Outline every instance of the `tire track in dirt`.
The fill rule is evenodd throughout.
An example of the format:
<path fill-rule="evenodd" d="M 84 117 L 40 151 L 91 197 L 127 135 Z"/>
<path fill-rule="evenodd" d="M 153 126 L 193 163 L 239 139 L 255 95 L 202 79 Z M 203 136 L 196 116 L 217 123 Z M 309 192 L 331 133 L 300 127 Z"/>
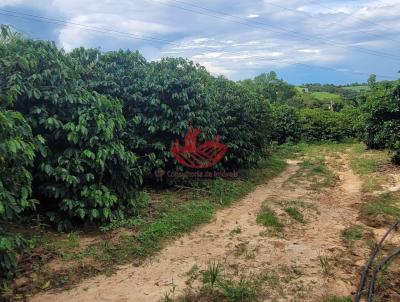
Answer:
<path fill-rule="evenodd" d="M 133 301 L 148 302 L 159 301 L 163 294 L 169 291 L 172 280 L 178 292 L 186 288 L 187 272 L 195 265 L 204 268 L 211 261 L 215 260 L 226 264 L 235 263 L 248 274 L 255 274 L 266 268 L 282 265 L 294 265 L 300 267 L 303 273 L 299 281 L 303 282 L 308 289 L 306 300 L 301 300 L 289 295 L 279 301 L 315 301 L 327 294 L 349 295 L 354 289 L 355 285 L 351 280 L 356 280 L 354 274 L 343 271 L 335 271 L 335 276 L 324 277 L 319 264 L 319 256 L 322 251 L 336 252 L 344 249 L 340 234 L 341 230 L 356 220 L 358 211 L 355 205 L 361 202 L 361 181 L 350 169 L 346 158 L 342 155 L 339 160 L 342 168 L 338 170 L 336 165 L 329 165 L 340 178 L 337 186 L 318 194 L 302 186 L 294 188 L 286 185 L 291 176 L 299 170 L 298 161 L 288 161 L 289 167 L 277 177 L 259 186 L 242 200 L 225 209 L 218 211 L 214 220 L 208 224 L 201 226 L 194 231 L 181 237 L 139 267 L 128 265 L 120 267 L 116 274 L 110 277 L 98 276 L 87 280 L 69 291 L 40 293 L 32 298 L 32 302 L 51 301 L 119 301 Z M 319 208 L 320 214 L 315 220 L 305 225 L 289 225 L 285 238 L 274 238 L 261 236 L 266 229 L 256 223 L 256 216 L 265 200 L 274 200 L 287 201 L 300 199 L 314 204 Z M 241 244 L 245 244 L 248 250 L 256 251 L 255 257 L 251 259 L 236 256 L 233 249 Z M 241 227 L 241 232 L 233 237 L 231 230 Z M 288 290 L 291 285 L 284 285 Z"/>

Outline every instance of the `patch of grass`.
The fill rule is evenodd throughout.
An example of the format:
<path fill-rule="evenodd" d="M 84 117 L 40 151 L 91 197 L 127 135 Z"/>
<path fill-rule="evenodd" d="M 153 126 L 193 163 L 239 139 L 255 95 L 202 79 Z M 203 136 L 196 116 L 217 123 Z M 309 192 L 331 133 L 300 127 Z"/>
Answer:
<path fill-rule="evenodd" d="M 67 236 L 68 240 L 68 244 L 67 242 L 68 247 L 73 249 L 79 247 L 80 244 L 79 237 L 76 233 L 69 233 Z"/>
<path fill-rule="evenodd" d="M 279 146 L 275 153 L 281 158 L 291 159 L 296 158 L 303 156 L 308 153 L 313 147 L 313 146 L 307 143 L 303 142 L 297 144 L 287 143 Z"/>
<path fill-rule="evenodd" d="M 368 174 L 370 175 L 365 175 L 365 177 L 363 177 L 362 190 L 363 193 L 367 193 L 375 191 L 379 191 L 383 190 L 382 181 L 383 183 L 383 177 L 373 174 Z"/>
<path fill-rule="evenodd" d="M 309 188 L 313 190 L 319 190 L 325 187 L 331 186 L 336 182 L 336 178 L 334 173 L 327 168 L 324 158 L 316 155 L 306 159 L 300 164 L 300 168 L 295 174 L 290 177 L 289 181 L 294 183 L 305 182 L 310 182 Z"/>
<path fill-rule="evenodd" d="M 236 234 L 240 234 L 242 231 L 240 227 L 237 227 L 233 229 L 230 233 L 232 235 Z"/>
<path fill-rule="evenodd" d="M 358 158 L 353 158 L 351 162 L 351 167 L 357 174 L 362 175 L 370 174 L 371 173 L 376 172 L 378 167 L 379 167 L 379 163 L 376 159 L 370 158 L 356 157 Z"/>
<path fill-rule="evenodd" d="M 304 224 L 306 222 L 302 213 L 295 208 L 293 207 L 289 207 L 284 209 L 287 214 L 292 218 L 297 221 Z"/>
<path fill-rule="evenodd" d="M 176 299 L 171 299 L 169 295 L 169 300 L 164 300 L 162 301 L 175 302 L 199 302 L 197 301 L 207 302 L 255 302 L 259 301 L 259 293 L 260 289 L 252 280 L 248 281 L 242 279 L 238 282 L 230 280 L 222 280 L 218 282 L 216 287 L 212 288 L 208 286 L 203 286 L 198 290 L 194 290 L 193 288 L 189 288 L 185 290 L 185 294 L 183 296 Z"/>
<path fill-rule="evenodd" d="M 291 144 L 289 143 L 281 145 L 278 149 L 276 154 L 279 154 L 280 157 L 289 159 L 297 158 L 301 158 L 306 156 L 310 158 L 318 157 L 322 159 L 321 154 L 332 156 L 337 155 L 338 152 L 344 152 L 349 149 L 351 150 L 357 147 L 364 148 L 364 145 L 357 143 L 353 140 L 349 140 L 347 141 L 338 143 L 336 142 L 329 142 L 329 141 L 309 143 L 303 142 L 296 144 Z"/>
<path fill-rule="evenodd" d="M 364 230 L 362 226 L 360 225 L 356 225 L 352 226 L 343 230 L 342 232 L 342 236 L 344 240 L 350 243 L 362 239 L 364 234 Z"/>
<path fill-rule="evenodd" d="M 377 279 L 376 290 L 374 297 L 376 301 L 398 301 L 397 296 L 394 291 L 398 293 L 400 286 L 400 260 L 397 258 L 390 261 L 384 266 Z"/>
<path fill-rule="evenodd" d="M 236 283 L 231 281 L 224 281 L 219 284 L 219 288 L 227 299 L 231 302 L 254 302 L 259 301 L 259 289 L 254 283 L 250 281 L 246 281 L 245 279 L 241 279 L 240 281 Z"/>
<path fill-rule="evenodd" d="M 139 227 L 143 225 L 146 221 L 146 220 L 140 217 L 129 217 L 131 218 L 117 220 L 105 225 L 99 227 L 100 231 L 105 232 L 119 228 L 124 227 L 128 228 Z"/>
<path fill-rule="evenodd" d="M 137 239 L 143 246 L 151 250 L 155 248 L 158 249 L 160 244 L 167 239 L 171 239 L 191 230 L 198 225 L 209 221 L 213 216 L 215 209 L 210 203 L 205 202 L 201 203 L 194 202 L 189 204 L 182 206 L 165 213 L 163 216 L 157 219 L 146 227 L 139 235 Z"/>
<path fill-rule="evenodd" d="M 327 167 L 327 163 L 325 161 L 325 156 L 337 157 L 339 152 L 344 152 L 348 149 L 351 149 L 354 145 L 360 145 L 350 141 L 345 143 L 323 142 L 314 143 L 312 144 L 303 142 L 295 145 L 285 144 L 278 148 L 278 152 L 282 158 L 295 158 L 304 160 L 299 164 L 300 168 L 299 171 L 292 176 L 289 180 L 295 183 L 307 181 L 311 183 L 310 189 L 318 190 L 322 188 L 334 185 L 336 181 L 336 175 Z"/>
<path fill-rule="evenodd" d="M 330 100 L 334 101 L 338 101 L 342 100 L 341 96 L 340 95 L 327 92 L 314 92 L 310 94 L 312 95 L 311 96 L 316 99 L 322 101 L 330 101 Z"/>
<path fill-rule="evenodd" d="M 284 201 L 280 203 L 283 207 L 291 207 L 300 208 L 306 210 L 311 210 L 315 212 L 315 213 L 319 215 L 320 213 L 319 209 L 318 208 L 315 204 L 301 200 L 292 200 L 288 201 Z"/>
<path fill-rule="evenodd" d="M 311 189 L 317 189 L 333 185 L 335 181 L 334 175 L 327 167 L 323 158 L 312 158 L 314 159 L 305 160 L 301 165 L 302 168 L 306 170 L 305 175 L 306 179 L 312 182 Z"/>
<path fill-rule="evenodd" d="M 213 288 L 210 287 L 207 279 L 203 281 L 203 285 L 199 288 L 195 288 L 190 286 L 184 290 L 185 294 L 181 297 L 173 301 L 178 302 L 226 302 L 230 301 L 234 302 L 249 301 L 263 301 L 267 298 L 270 301 L 286 301 L 288 294 L 296 296 L 298 298 L 304 299 L 307 288 L 300 280 L 296 280 L 304 274 L 300 268 L 294 266 L 280 265 L 274 270 L 264 268 L 259 274 L 252 274 L 246 277 L 238 275 L 238 272 L 241 271 L 237 263 L 231 263 L 228 268 L 234 268 L 234 272 L 229 273 L 229 269 L 226 270 L 224 275 L 220 274 Z M 286 287 L 290 283 L 291 285 L 289 289 Z M 212 270 L 208 267 L 207 271 Z"/>
<path fill-rule="evenodd" d="M 264 203 L 262 206 L 261 210 L 258 214 L 256 220 L 256 222 L 266 227 L 269 227 L 277 231 L 281 231 L 283 227 L 283 225 L 280 221 L 275 212 L 271 209 Z"/>
<path fill-rule="evenodd" d="M 281 287 L 281 279 L 279 275 L 275 272 L 269 271 L 264 271 L 259 277 L 259 282 L 261 282 L 267 284 L 268 286 L 276 288 Z"/>
<path fill-rule="evenodd" d="M 188 277 L 193 277 L 199 270 L 199 268 L 195 263 L 191 268 L 186 274 Z"/>
<path fill-rule="evenodd" d="M 207 284 L 208 285 L 213 289 L 216 283 L 220 278 L 221 272 L 221 265 L 217 262 L 213 261 L 215 262 L 210 262 L 207 268 L 208 269 L 203 272 L 203 284 Z"/>
<path fill-rule="evenodd" d="M 162 299 L 163 302 L 174 302 L 175 300 L 174 298 L 177 286 L 172 279 L 171 284 L 170 282 L 170 287 L 168 292 L 164 293 L 164 295 Z"/>
<path fill-rule="evenodd" d="M 322 270 L 325 275 L 331 275 L 332 273 L 332 265 L 328 256 L 320 254 L 318 257 L 320 266 Z"/>
<path fill-rule="evenodd" d="M 107 240 L 91 245 L 81 252 L 75 253 L 64 252 L 64 257 L 69 260 L 73 259 L 77 260 L 81 260 L 88 257 L 93 258 L 105 265 L 123 264 L 134 259 L 138 260 L 160 249 L 163 242 L 176 237 L 191 230 L 196 226 L 202 223 L 208 222 L 212 217 L 215 211 L 215 207 L 210 203 L 206 202 L 201 203 L 193 202 L 191 203 L 182 205 L 172 209 L 150 223 L 149 222 L 135 238 L 129 235 L 122 235 L 119 239 L 113 241 Z"/>
<path fill-rule="evenodd" d="M 357 144 L 352 147 L 350 152 L 351 158 L 351 169 L 361 177 L 363 182 L 362 187 L 362 192 L 369 192 L 381 190 L 383 189 L 382 184 L 387 182 L 387 177 L 381 173 L 379 173 L 379 167 L 385 164 L 390 164 L 390 155 L 387 151 L 375 150 L 366 150 L 365 144 Z"/>
<path fill-rule="evenodd" d="M 282 155 L 281 150 L 279 149 L 267 158 L 263 159 L 259 162 L 258 167 L 254 169 L 240 170 L 239 173 L 242 180 L 247 181 L 254 185 L 261 183 L 267 179 L 273 178 L 283 172 L 287 166 L 285 159 L 286 157 Z M 291 150 L 286 150 L 286 156 L 290 156 L 295 151 Z"/>
<path fill-rule="evenodd" d="M 382 224 L 386 225 L 390 223 L 396 219 L 400 219 L 400 192 L 392 192 L 383 194 L 378 196 L 372 197 L 362 206 L 361 211 L 361 217 L 366 220 L 369 225 L 377 226 Z"/>

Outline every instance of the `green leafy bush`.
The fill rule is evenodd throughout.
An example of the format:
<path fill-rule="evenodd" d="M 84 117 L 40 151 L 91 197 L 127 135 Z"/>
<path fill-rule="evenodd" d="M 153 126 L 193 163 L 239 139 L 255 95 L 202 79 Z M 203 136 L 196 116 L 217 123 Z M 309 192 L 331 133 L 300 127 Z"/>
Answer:
<path fill-rule="evenodd" d="M 214 80 L 215 97 L 217 105 L 216 111 L 218 114 L 214 119 L 218 134 L 221 138 L 221 141 L 227 145 L 229 149 L 222 165 L 224 168 L 241 168 L 256 164 L 266 152 L 267 148 L 271 141 L 271 134 L 272 120 L 270 107 L 268 102 L 259 95 L 253 92 L 243 85 L 228 80 L 222 77 Z"/>
<path fill-rule="evenodd" d="M 183 138 L 191 121 L 194 127 L 200 128 L 208 134 L 215 133 L 212 122 L 213 106 L 208 89 L 211 78 L 207 71 L 199 65 L 181 58 L 165 58 L 158 62 L 147 63 L 143 57 L 136 52 L 123 51 L 100 54 L 95 50 L 86 50 L 80 49 L 73 52 L 71 56 L 89 68 L 85 68 L 82 73 L 89 88 L 106 95 L 120 99 L 123 105 L 123 112 L 128 122 L 126 131 L 127 135 L 125 139 L 129 143 L 128 147 L 139 155 L 144 171 L 148 173 L 158 169 L 181 169 L 170 153 L 171 142 L 178 138 Z"/>
<path fill-rule="evenodd" d="M 16 269 L 18 262 L 18 253 L 22 252 L 24 248 L 26 248 L 27 244 L 26 240 L 21 237 L 20 235 L 6 232 L 0 224 L 0 288 L 3 288 L 7 286 L 7 282 L 14 276 L 15 267 Z"/>
<path fill-rule="evenodd" d="M 0 64 L 1 94 L 4 99 L 25 116 L 32 129 L 34 135 L 41 135 L 46 143 L 36 158 L 33 170 L 34 183 L 33 196 L 41 201 L 40 208 L 48 212 L 51 219 L 57 222 L 59 229 L 69 228 L 72 221 L 100 221 L 104 222 L 123 217 L 124 211 L 135 211 L 135 188 L 140 185 L 142 178 L 141 171 L 137 163 L 137 157 L 131 152 L 126 150 L 122 140 L 126 126 L 120 101 L 86 90 L 77 72 L 77 67 L 69 57 L 57 49 L 53 43 L 24 39 L 17 36 L 11 37 L 8 33 L 0 45 L 1 60 Z"/>
<path fill-rule="evenodd" d="M 361 141 L 364 140 L 365 136 L 365 132 L 366 116 L 362 109 L 358 106 L 345 106 L 340 112 L 346 116 L 348 120 L 352 121 L 351 122 L 350 126 L 352 127 L 352 132 L 353 136 Z"/>
<path fill-rule="evenodd" d="M 276 105 L 272 105 L 273 129 L 273 140 L 279 144 L 283 144 L 287 142 L 299 142 L 301 135 L 301 127 L 299 119 L 298 111 L 296 108 L 286 105 Z"/>
<path fill-rule="evenodd" d="M 303 109 L 299 111 L 302 134 L 302 139 L 313 142 L 314 141 L 334 141 L 338 142 L 347 138 L 354 137 L 354 132 L 351 119 L 348 115 L 341 112 L 336 112 L 320 109 Z"/>
<path fill-rule="evenodd" d="M 147 139 L 139 134 L 137 125 L 142 121 L 137 114 L 141 111 L 141 106 L 146 105 L 145 94 L 147 90 L 145 83 L 148 64 L 143 56 L 137 52 L 127 51 L 112 51 L 103 53 L 96 49 L 89 49 L 79 48 L 72 51 L 69 55 L 79 67 L 78 71 L 87 89 L 113 98 L 117 98 L 121 101 L 123 113 L 127 123 L 125 130 L 124 140 L 126 146 L 129 150 L 133 150 L 140 155 L 140 160 L 142 165 L 146 165 L 151 161 L 156 160 L 151 156 L 146 156 L 146 152 L 139 151 L 147 147 Z"/>
<path fill-rule="evenodd" d="M 378 83 L 374 84 L 370 93 L 365 103 L 362 107 L 365 115 L 365 142 L 368 147 L 378 149 L 388 148 L 394 151 L 393 162 L 399 164 L 400 164 L 400 81 L 395 82 L 386 82 L 379 84 Z"/>
<path fill-rule="evenodd" d="M 5 110 L 0 107 L 0 200 L 0 219 L 7 220 L 13 219 L 25 209 L 30 208 L 34 208 L 35 203 L 33 199 L 30 200 L 32 176 L 29 169 L 32 166 L 35 155 L 35 144 L 40 142 L 33 138 L 30 126 L 26 122 L 20 113 L 9 110 Z"/>
<path fill-rule="evenodd" d="M 30 198 L 32 177 L 29 169 L 33 162 L 35 154 L 35 144 L 40 142 L 33 138 L 31 129 L 20 113 L 5 109 L 5 103 L 1 101 L 0 106 L 0 288 L 5 286 L 8 279 L 13 276 L 13 272 L 17 265 L 17 255 L 25 246 L 25 241 L 17 234 L 10 232 L 6 232 L 2 225 L 6 221 L 10 221 L 15 219 L 25 210 L 30 209 L 34 209 L 35 201 Z"/>
<path fill-rule="evenodd" d="M 210 137 L 216 131 L 213 120 L 215 104 L 208 90 L 211 83 L 211 77 L 204 67 L 182 58 L 165 58 L 160 61 L 150 63 L 147 70 L 144 91 L 145 98 L 138 105 L 136 110 L 140 121 L 137 127 L 138 136 L 145 138 L 147 145 L 139 151 L 141 155 L 147 155 L 150 160 L 152 156 L 154 161 L 147 161 L 152 165 L 147 168 L 153 170 L 159 168 L 168 169 L 182 169 L 170 152 L 171 143 L 177 139 L 182 139 L 186 133 L 190 122 L 204 132 L 198 138 Z"/>
<path fill-rule="evenodd" d="M 209 139 L 218 132 L 222 141 L 230 148 L 222 167 L 241 167 L 258 161 L 269 142 L 271 120 L 268 103 L 259 95 L 240 85 L 222 78 L 213 79 L 203 67 L 181 58 L 165 58 L 158 62 L 147 63 L 137 52 L 110 52 L 102 54 L 96 50 L 77 49 L 70 55 L 86 67 L 80 71 L 89 88 L 106 95 L 122 100 L 124 115 L 128 122 L 126 142 L 141 158 L 140 162 L 147 174 L 158 169 L 170 169 L 183 170 L 170 153 L 171 142 L 177 139 L 182 139 L 188 130 L 189 122 L 203 131 L 199 139 Z"/>
<path fill-rule="evenodd" d="M 42 137 L 33 138 L 31 128 L 24 118 L 21 113 L 11 110 L 13 103 L 13 98 L 18 92 L 19 87 L 6 82 L 5 77 L 1 76 L 0 79 L 0 177 L 0 220 L 9 220 L 13 219 L 25 209 L 34 206 L 34 201 L 30 199 L 32 176 L 29 169 L 33 164 L 35 153 L 35 144 L 43 141 Z M 0 74 L 6 73 L 2 67 L 8 63 L 5 58 L 3 50 L 3 45 L 10 43 L 19 37 L 12 35 L 7 27 L 1 27 L 0 44 Z M 19 66 L 19 62 L 14 63 Z"/>
<path fill-rule="evenodd" d="M 25 246 L 25 240 L 17 234 L 6 231 L 3 225 L 7 221 L 15 220 L 25 210 L 35 208 L 36 201 L 31 198 L 32 188 L 32 175 L 30 170 L 35 158 L 35 152 L 43 142 L 42 137 L 33 137 L 31 128 L 23 117 L 21 113 L 11 110 L 12 102 L 10 95 L 4 94 L 6 82 L 0 80 L 0 287 L 4 287 L 8 279 L 13 276 L 14 270 L 17 264 L 17 255 Z M 15 37 L 9 32 L 7 28 L 1 27 L 0 44 L 11 42 Z M 10 93 L 16 93 L 14 88 Z"/>

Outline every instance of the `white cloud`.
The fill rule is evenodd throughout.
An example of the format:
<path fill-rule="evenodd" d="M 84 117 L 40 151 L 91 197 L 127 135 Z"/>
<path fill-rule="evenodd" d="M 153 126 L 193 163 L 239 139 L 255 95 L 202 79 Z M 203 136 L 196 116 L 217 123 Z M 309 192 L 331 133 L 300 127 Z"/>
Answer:
<path fill-rule="evenodd" d="M 0 6 L 12 5 L 16 5 L 24 1 L 22 0 L 0 0 Z"/>
<path fill-rule="evenodd" d="M 206 38 L 196 38 L 198 39 L 193 39 L 192 42 L 195 43 L 199 44 L 205 42 L 207 42 L 212 40 L 214 39 Z"/>
<path fill-rule="evenodd" d="M 221 57 L 224 53 L 222 52 L 208 52 L 210 53 L 199 54 L 201 55 L 196 55 L 191 58 L 195 59 L 208 59 Z"/>
<path fill-rule="evenodd" d="M 93 14 L 89 15 L 82 15 L 75 17 L 69 21 L 70 23 L 61 30 L 59 36 L 59 42 L 64 49 L 68 51 L 76 47 L 83 46 L 87 46 L 88 42 L 92 39 L 107 35 L 121 39 L 132 39 L 144 37 L 146 35 L 155 33 L 160 34 L 166 33 L 172 31 L 171 27 L 161 24 L 155 23 L 131 19 L 125 18 L 121 18 L 120 16 L 111 14 Z"/>
<path fill-rule="evenodd" d="M 255 14 L 251 14 L 247 15 L 247 18 L 257 18 L 261 15 Z"/>
<path fill-rule="evenodd" d="M 299 49 L 298 52 L 310 54 L 319 54 L 321 51 L 318 49 Z"/>
<path fill-rule="evenodd" d="M 17 5 L 23 3 L 24 0 L 0 0 L 0 7 L 5 6 L 12 6 Z"/>
<path fill-rule="evenodd" d="M 201 65 L 205 67 L 209 72 L 215 75 L 220 75 L 229 76 L 233 74 L 234 72 L 234 70 L 233 70 L 216 65 L 214 62 L 206 61 L 198 61 Z"/>

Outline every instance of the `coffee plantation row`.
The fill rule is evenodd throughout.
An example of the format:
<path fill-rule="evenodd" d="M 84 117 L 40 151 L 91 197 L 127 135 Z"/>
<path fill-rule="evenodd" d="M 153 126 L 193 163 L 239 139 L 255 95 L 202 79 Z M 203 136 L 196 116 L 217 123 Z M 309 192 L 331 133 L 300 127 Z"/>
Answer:
<path fill-rule="evenodd" d="M 232 171 L 253 166 L 266 155 L 272 144 L 303 141 L 339 141 L 351 138 L 363 139 L 369 147 L 394 149 L 394 161 L 400 163 L 400 82 L 372 83 L 368 95 L 361 95 L 356 103 L 347 105 L 339 111 L 293 106 L 294 88 L 280 80 L 266 81 L 268 75 L 262 75 L 253 80 L 235 82 L 222 77 L 212 77 L 204 67 L 182 58 L 166 58 L 150 63 L 138 52 L 126 51 L 102 52 L 96 49 L 78 48 L 67 54 L 52 42 L 27 39 L 2 25 L 0 43 L 0 220 L 0 269 L 2 282 L 11 276 L 16 263 L 16 253 L 24 247 L 24 239 L 8 230 L 5 222 L 16 221 L 21 217 L 37 213 L 45 217 L 61 232 L 86 223 L 95 224 L 115 221 L 128 216 L 133 216 L 146 206 L 146 198 L 140 193 L 143 185 L 152 186 L 157 182 L 153 174 L 159 171 L 185 171 L 170 153 L 171 142 L 178 138 L 182 141 L 190 123 L 203 131 L 202 140 L 218 134 L 221 141 L 229 147 L 224 159 L 213 168 L 220 171 Z"/>

